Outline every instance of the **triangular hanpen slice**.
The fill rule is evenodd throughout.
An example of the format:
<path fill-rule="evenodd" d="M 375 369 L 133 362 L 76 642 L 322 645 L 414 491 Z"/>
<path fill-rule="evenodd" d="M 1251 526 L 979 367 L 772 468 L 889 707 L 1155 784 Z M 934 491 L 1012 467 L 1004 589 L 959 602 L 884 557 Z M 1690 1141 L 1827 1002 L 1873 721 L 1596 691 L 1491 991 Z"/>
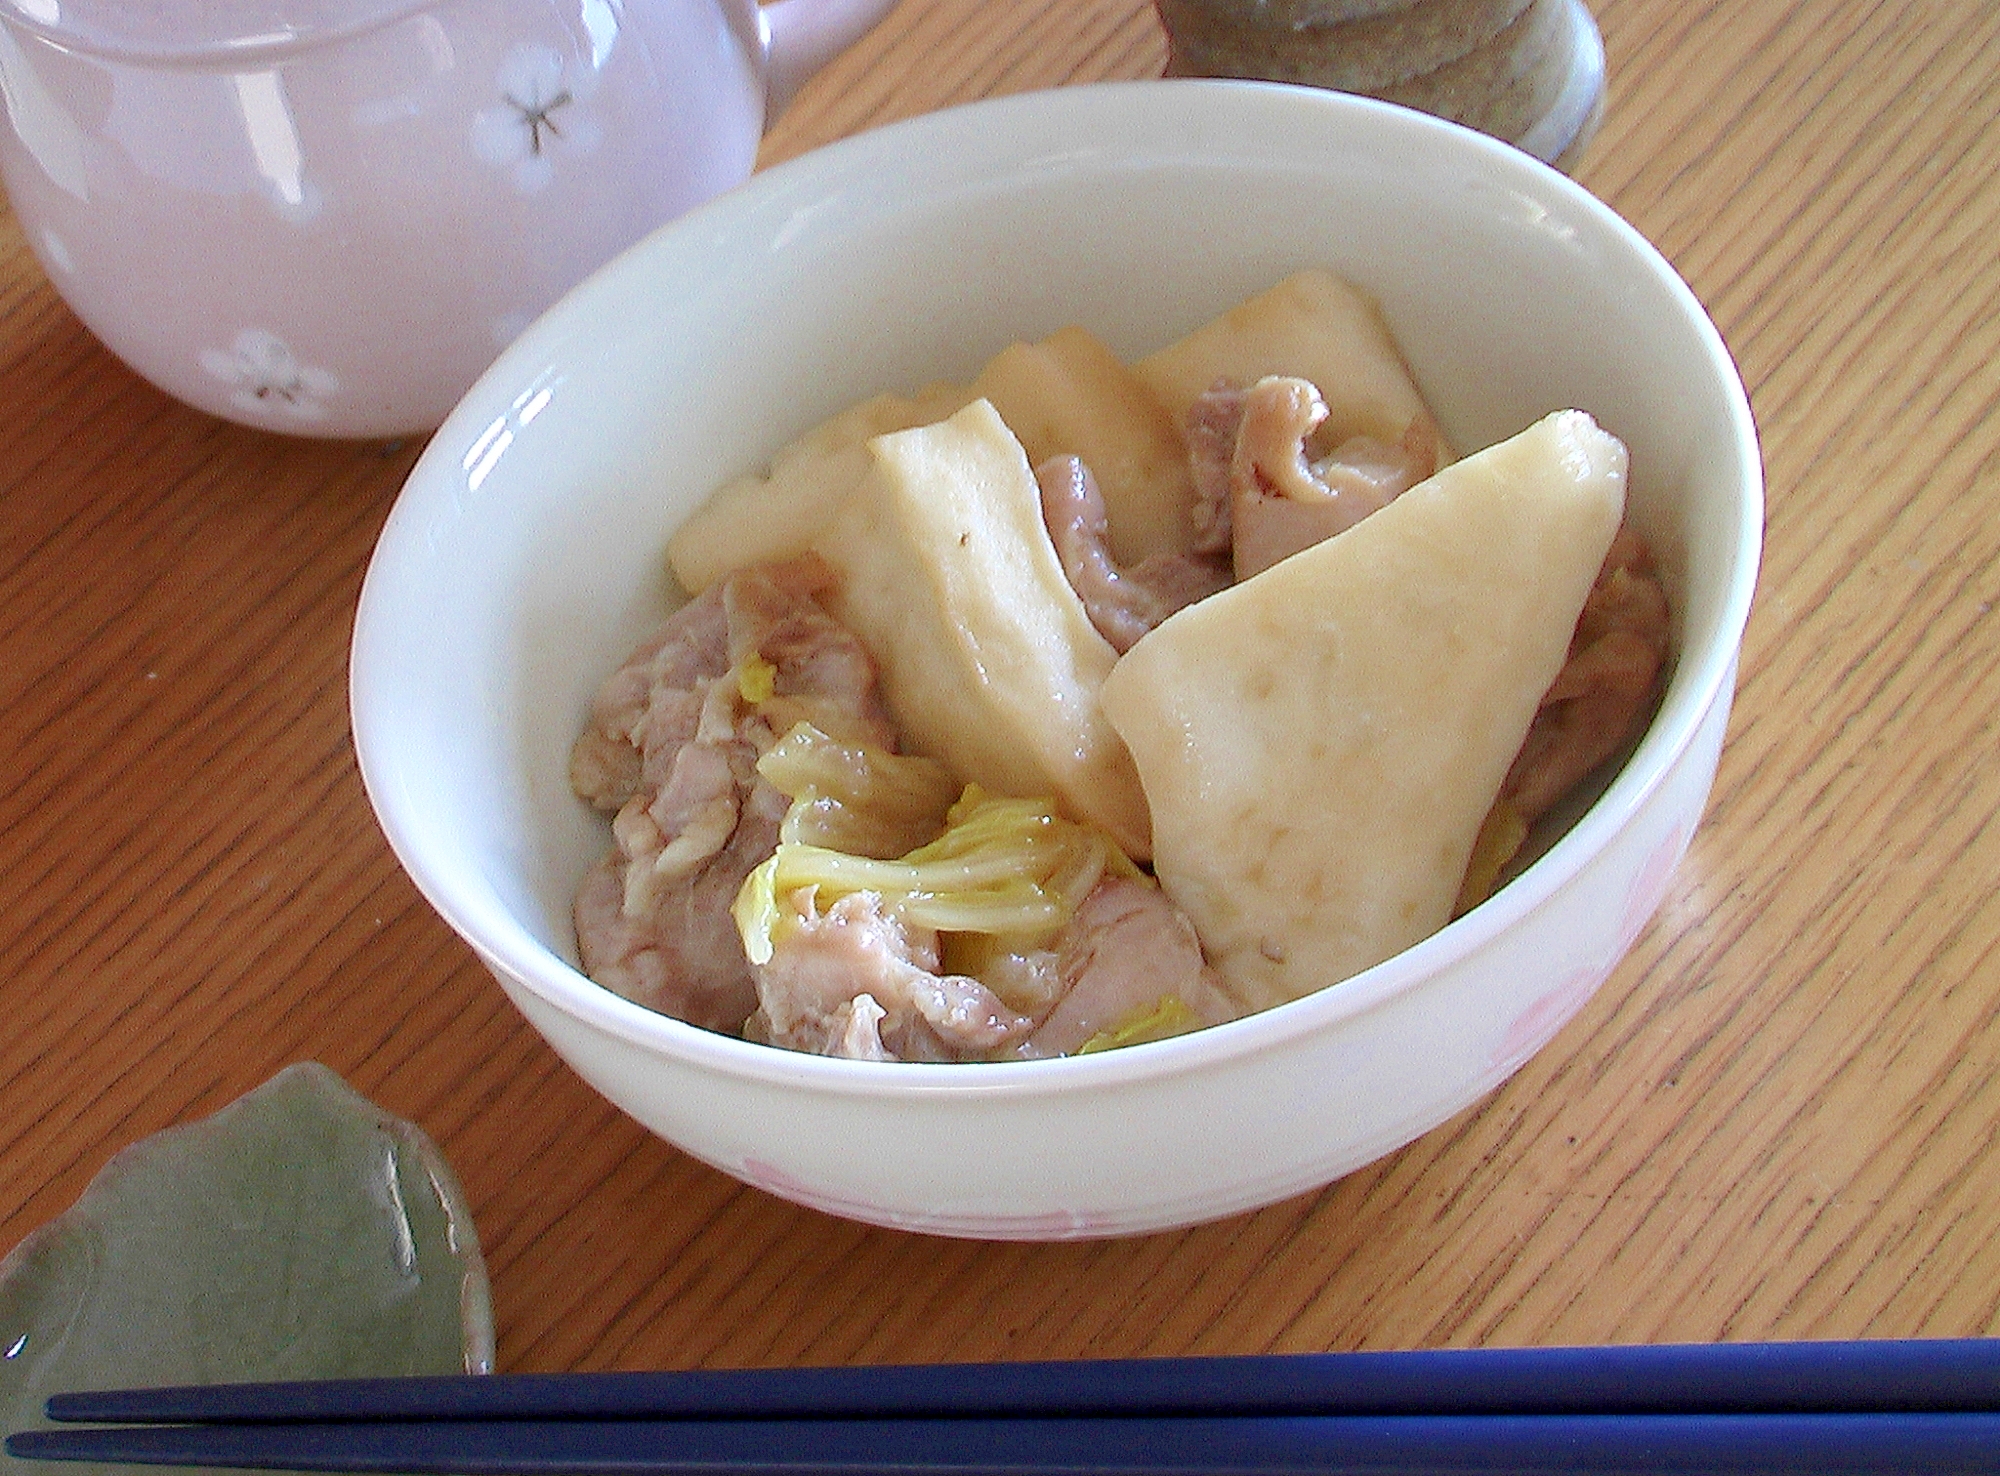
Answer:
<path fill-rule="evenodd" d="M 1095 628 L 1063 572 L 1042 518 L 1039 488 L 1019 442 L 983 398 L 937 424 L 884 435 L 869 443 L 874 466 L 823 530 L 815 546 L 842 574 L 838 589 L 827 597 L 828 611 L 859 638 L 879 665 L 882 690 L 908 745 L 998 795 L 1054 799 L 1071 817 L 1098 823 L 1135 858 L 1148 854 L 1147 808 L 1130 757 L 1098 707 L 1097 691 L 1117 655 Z"/>
<path fill-rule="evenodd" d="M 1402 440 L 1414 423 L 1430 427 L 1430 413 L 1377 303 L 1367 293 L 1330 271 L 1316 268 L 1297 272 L 1136 363 L 1132 370 L 1179 425 L 1193 402 L 1223 378 L 1243 388 L 1270 374 L 1306 378 L 1320 390 L 1330 415 L 1320 435 L 1328 446 L 1361 434 L 1392 445 Z M 1449 449 L 1439 443 L 1440 458 L 1450 460 Z"/>
<path fill-rule="evenodd" d="M 1355 526 L 1167 619 L 1123 656 L 1100 691 L 1104 710 L 1135 758 L 1152 814 L 1155 870 L 1167 892 L 1193 921 L 1210 960 L 1245 1005 L 1261 1009 L 1311 992 L 1389 958 L 1447 922 L 1478 831 L 1547 688 L 1564 662 L 1576 620 L 1623 514 L 1625 448 L 1580 411 L 1563 411 L 1442 471 Z"/>
<path fill-rule="evenodd" d="M 721 486 L 678 527 L 668 544 L 668 564 L 684 591 L 696 595 L 731 572 L 754 563 L 783 561 L 809 549 L 824 524 L 872 466 L 867 444 L 874 436 L 936 421 L 964 406 L 970 393 L 950 384 L 935 384 L 910 397 L 882 393 L 829 418 L 780 450 L 766 470 L 737 478 Z"/>
<path fill-rule="evenodd" d="M 988 362 L 972 385 L 973 395 L 989 400 L 1022 444 L 1033 467 L 1058 454 L 1078 456 L 1091 470 L 1107 508 L 1110 553 L 1120 565 L 1132 567 L 1151 555 L 1184 551 L 1195 542 L 1191 513 L 1194 491 L 1178 422 L 1110 348 L 1081 327 L 1070 326 L 1036 343 L 1015 343 Z"/>

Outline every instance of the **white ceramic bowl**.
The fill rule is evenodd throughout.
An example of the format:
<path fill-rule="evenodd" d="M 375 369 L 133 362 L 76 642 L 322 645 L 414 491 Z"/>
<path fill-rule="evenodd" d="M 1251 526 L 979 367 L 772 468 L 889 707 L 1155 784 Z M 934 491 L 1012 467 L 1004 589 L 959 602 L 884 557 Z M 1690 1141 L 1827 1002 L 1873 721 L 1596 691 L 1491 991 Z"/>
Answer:
<path fill-rule="evenodd" d="M 877 1224 L 962 1236 L 1044 1239 L 1143 1232 L 1224 1216 L 1315 1188 L 1405 1143 L 1486 1094 L 1541 1047 L 1599 986 L 1653 911 L 1699 817 L 1715 772 L 1760 545 L 1762 480 L 1750 409 L 1726 348 L 1688 287 L 1632 229 L 1572 182 L 1503 144 L 1391 105 L 1269 84 L 1178 81 L 1082 87 L 985 103 L 889 127 L 791 161 L 660 231 L 561 301 L 486 374 L 431 442 L 387 523 L 360 601 L 352 666 L 353 723 L 363 776 L 390 842 L 417 884 L 573 1069 L 641 1123 L 727 1173 L 799 1202 Z M 1298 1003 L 1180 1039 L 1075 1059 L 973 1066 L 865 1063 L 806 1057 L 703 1032 L 615 997 L 576 971 L 569 901 L 608 832 L 566 789 L 565 757 L 596 684 L 668 606 L 665 539 L 695 502 L 828 414 L 869 393 L 970 374 L 1005 344 L 1081 321 L 1129 357 L 1148 351 L 1301 266 L 1339 270 L 1376 293 L 1448 435 L 1468 449 L 1502 438 L 1556 407 L 1585 407 L 1632 448 L 1630 514 L 1659 550 L 1676 614 L 1677 663 L 1657 719 L 1617 778 L 1575 826 L 1497 896 L 1406 953 Z"/>

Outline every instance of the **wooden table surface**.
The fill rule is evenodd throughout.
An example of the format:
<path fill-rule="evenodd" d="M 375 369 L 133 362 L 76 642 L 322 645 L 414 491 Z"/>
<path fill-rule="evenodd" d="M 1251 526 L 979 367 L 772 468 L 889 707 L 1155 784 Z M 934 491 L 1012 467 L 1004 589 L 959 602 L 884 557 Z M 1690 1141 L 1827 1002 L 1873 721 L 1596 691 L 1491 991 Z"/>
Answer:
<path fill-rule="evenodd" d="M 219 1107 L 293 1061 L 316 1058 L 438 1140 L 471 1194 L 493 1281 L 503 1370 L 1240 1352 L 1457 1345 L 2000 1333 L 2000 769 L 1994 758 L 2000 677 L 2000 9 L 1985 0 L 1599 0 L 1610 70 L 1609 115 L 1576 174 L 1664 250 L 1708 306 L 1740 362 L 1761 427 L 1769 484 L 1768 549 L 1712 807 L 1659 915 L 1592 1004 L 1502 1090 L 1401 1151 L 1313 1195 L 1183 1233 L 1049 1246 L 948 1241 L 867 1228 L 787 1205 L 695 1163 L 617 1115 L 560 1064 L 402 876 L 367 807 L 349 742 L 344 677 L 351 614 L 372 541 L 419 446 L 291 441 L 206 419 L 147 386 L 95 342 L 50 289 L 10 213 L 0 223 L 0 1007 L 0 1249 L 66 1207 L 119 1145 Z M 986 95 L 1160 73 L 1166 46 L 1144 0 L 904 0 L 887 24 L 810 85 L 768 137 L 767 160 L 899 117 Z"/>

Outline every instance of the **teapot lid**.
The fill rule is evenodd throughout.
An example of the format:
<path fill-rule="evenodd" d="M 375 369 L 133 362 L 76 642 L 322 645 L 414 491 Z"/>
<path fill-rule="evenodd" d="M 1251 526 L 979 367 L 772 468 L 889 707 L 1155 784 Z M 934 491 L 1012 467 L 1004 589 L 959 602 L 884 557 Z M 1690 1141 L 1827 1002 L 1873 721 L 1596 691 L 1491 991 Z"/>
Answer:
<path fill-rule="evenodd" d="M 367 31 L 427 7 L 435 0 L 195 0 L 0 0 L 0 20 L 69 50 L 108 59 L 167 65 L 249 64 L 276 60 L 314 45 Z"/>

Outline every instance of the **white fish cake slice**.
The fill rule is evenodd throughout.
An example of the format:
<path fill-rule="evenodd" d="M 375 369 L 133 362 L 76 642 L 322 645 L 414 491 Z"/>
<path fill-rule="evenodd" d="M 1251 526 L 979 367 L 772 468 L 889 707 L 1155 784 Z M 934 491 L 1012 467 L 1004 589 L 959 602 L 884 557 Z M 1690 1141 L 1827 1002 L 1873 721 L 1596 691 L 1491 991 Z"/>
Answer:
<path fill-rule="evenodd" d="M 1136 858 L 1150 851 L 1146 806 L 1131 759 L 1097 704 L 1097 690 L 1117 659 L 1067 581 L 1042 520 L 1038 488 L 1021 444 L 983 398 L 936 424 L 882 436 L 870 443 L 873 467 L 828 523 L 814 545 L 841 573 L 840 589 L 824 603 L 863 642 L 879 665 L 882 689 L 908 747 L 937 759 L 966 780 L 1002 795 L 1051 798 L 1075 818 L 1096 822 Z"/>
<path fill-rule="evenodd" d="M 1582 412 L 1563 411 L 1436 474 L 1360 524 L 1170 618 L 1128 651 L 1101 688 L 1102 707 L 1132 752 L 1151 806 L 1156 874 L 1193 922 L 1211 962 L 1248 1006 L 1259 1009 L 1301 996 L 1385 960 L 1447 922 L 1479 829 L 1547 688 L 1563 664 L 1578 615 L 1623 514 L 1626 450 Z"/>
<path fill-rule="evenodd" d="M 1135 364 L 1132 369 L 1180 426 L 1191 403 L 1223 377 L 1245 387 L 1270 374 L 1305 378 L 1320 390 L 1330 414 L 1318 438 L 1329 446 L 1358 434 L 1396 445 L 1415 421 L 1430 421 L 1429 411 L 1374 299 L 1334 273 L 1320 268 L 1294 274 Z M 1450 459 L 1450 451 L 1440 443 L 1440 461 Z"/>
<path fill-rule="evenodd" d="M 911 396 L 879 394 L 824 421 L 776 453 L 768 469 L 727 482 L 684 522 L 669 542 L 668 562 L 682 588 L 693 594 L 748 563 L 786 559 L 804 551 L 870 466 L 866 444 L 875 436 L 939 421 L 978 397 L 990 398 L 1036 462 L 1054 453 L 1078 454 L 1091 466 L 1107 502 L 1113 554 L 1124 564 L 1189 545 L 1191 485 L 1179 433 L 1188 406 L 1220 376 L 1248 384 L 1270 373 L 1311 379 L 1329 403 L 1328 445 L 1357 433 L 1394 443 L 1427 410 L 1372 299 L 1329 271 L 1314 269 L 1295 274 L 1129 369 L 1085 329 L 1070 327 L 1037 344 L 1014 344 L 989 361 L 972 387 L 938 382 Z"/>
<path fill-rule="evenodd" d="M 1037 343 L 1015 343 L 988 362 L 972 385 L 974 395 L 988 399 L 1022 443 L 1032 466 L 1056 455 L 1078 455 L 1092 471 L 1106 505 L 1111 553 L 1120 565 L 1133 566 L 1152 554 L 1183 551 L 1194 543 L 1192 480 L 1178 424 L 1113 351 L 1085 329 L 1072 325 Z"/>
<path fill-rule="evenodd" d="M 938 383 L 911 397 L 883 394 L 861 402 L 824 421 L 779 451 L 765 472 L 742 476 L 723 485 L 678 528 L 668 543 L 667 561 L 680 586 L 695 595 L 730 573 L 754 563 L 787 559 L 805 551 L 842 501 L 873 465 L 866 445 L 875 436 L 938 420 L 964 405 L 971 396 L 961 387 Z"/>

